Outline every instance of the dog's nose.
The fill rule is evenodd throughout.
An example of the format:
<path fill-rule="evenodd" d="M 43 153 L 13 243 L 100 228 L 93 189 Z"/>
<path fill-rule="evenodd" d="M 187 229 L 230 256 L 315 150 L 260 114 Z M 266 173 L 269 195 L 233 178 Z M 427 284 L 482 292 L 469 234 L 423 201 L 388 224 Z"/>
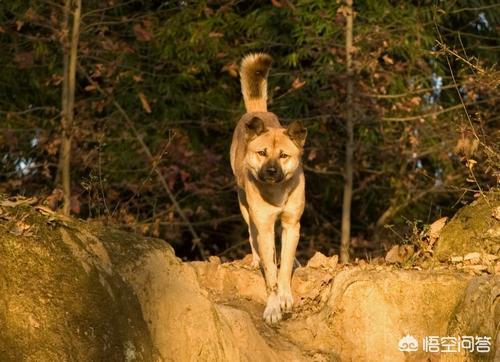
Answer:
<path fill-rule="evenodd" d="M 277 173 L 277 169 L 274 167 L 268 167 L 266 170 L 267 173 L 269 174 L 273 174 L 273 175 Z"/>

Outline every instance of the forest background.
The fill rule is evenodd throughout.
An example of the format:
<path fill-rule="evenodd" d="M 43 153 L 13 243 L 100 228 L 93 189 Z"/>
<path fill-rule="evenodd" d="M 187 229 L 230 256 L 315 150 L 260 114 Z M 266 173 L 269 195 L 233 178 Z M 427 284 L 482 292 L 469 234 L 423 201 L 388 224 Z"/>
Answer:
<path fill-rule="evenodd" d="M 298 259 L 308 259 L 316 249 L 328 255 L 339 253 L 349 118 L 353 122 L 352 201 L 350 236 L 351 258 L 371 258 L 383 255 L 392 243 L 414 243 L 431 222 L 443 216 L 451 216 L 462 206 L 500 184 L 499 54 L 500 6 L 495 0 L 414 1 L 354 0 L 352 64 L 349 70 L 346 65 L 346 21 L 351 11 L 342 1 L 313 0 L 127 1 L 29 1 L 13 0 L 0 2 L 0 194 L 34 196 L 52 210 L 63 210 L 64 139 L 70 139 L 70 213 L 76 217 L 103 222 L 168 241 L 184 259 L 203 259 L 212 254 L 229 259 L 242 257 L 250 251 L 246 226 L 241 218 L 228 158 L 232 129 L 244 110 L 239 87 L 238 64 L 248 52 L 265 51 L 275 58 L 270 77 L 270 110 L 278 114 L 284 123 L 300 119 L 309 130 L 304 157 L 307 186 L 307 203 L 302 222 Z M 74 116 L 69 124 L 64 115 L 64 88 L 75 18 L 78 22 L 78 40 L 75 45 Z M 346 85 L 351 81 L 353 92 L 348 97 Z"/>

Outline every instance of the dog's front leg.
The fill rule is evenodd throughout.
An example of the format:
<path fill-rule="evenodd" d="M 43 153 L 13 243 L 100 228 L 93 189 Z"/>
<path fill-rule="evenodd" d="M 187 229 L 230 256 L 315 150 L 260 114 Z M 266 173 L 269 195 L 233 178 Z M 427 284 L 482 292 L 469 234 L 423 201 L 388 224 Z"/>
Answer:
<path fill-rule="evenodd" d="M 290 218 L 282 217 L 281 261 L 278 280 L 278 295 L 280 302 L 281 309 L 286 312 L 290 312 L 292 310 L 293 300 L 291 289 L 291 278 L 295 254 L 300 235 L 300 223 L 294 218 Z"/>
<path fill-rule="evenodd" d="M 277 267 L 275 261 L 275 242 L 274 229 L 275 217 L 269 217 L 260 219 L 252 219 L 252 224 L 251 228 L 254 239 L 257 241 L 261 264 L 263 269 L 268 297 L 263 317 L 267 323 L 275 323 L 282 319 L 280 305 L 280 301 L 277 292 L 278 288 L 277 281 Z"/>

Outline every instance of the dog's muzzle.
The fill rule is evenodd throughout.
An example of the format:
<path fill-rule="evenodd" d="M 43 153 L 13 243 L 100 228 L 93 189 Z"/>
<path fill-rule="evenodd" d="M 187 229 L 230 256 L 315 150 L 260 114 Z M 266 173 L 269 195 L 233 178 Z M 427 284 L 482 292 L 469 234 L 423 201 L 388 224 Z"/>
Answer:
<path fill-rule="evenodd" d="M 279 164 L 273 162 L 269 162 L 271 163 L 264 165 L 259 172 L 259 178 L 262 182 L 271 183 L 278 183 L 282 181 L 284 177 L 283 171 L 279 165 Z"/>

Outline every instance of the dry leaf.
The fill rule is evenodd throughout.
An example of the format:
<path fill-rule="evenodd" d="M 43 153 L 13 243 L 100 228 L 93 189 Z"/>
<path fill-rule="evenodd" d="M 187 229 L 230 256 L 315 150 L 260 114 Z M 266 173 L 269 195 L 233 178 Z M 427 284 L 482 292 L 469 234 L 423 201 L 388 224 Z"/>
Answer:
<path fill-rule="evenodd" d="M 382 57 L 385 63 L 390 64 L 390 65 L 394 64 L 394 62 L 392 58 L 388 55 L 387 54 Z"/>
<path fill-rule="evenodd" d="M 137 24 L 133 26 L 133 31 L 136 36 L 138 41 L 147 42 L 151 41 L 153 38 L 153 34 L 150 32 L 144 29 L 141 24 Z"/>
<path fill-rule="evenodd" d="M 46 146 L 47 153 L 52 156 L 55 155 L 56 155 L 60 148 L 61 140 L 60 138 L 57 138 L 53 140 Z"/>
<path fill-rule="evenodd" d="M 306 83 L 306 81 L 302 81 L 298 78 L 295 78 L 292 84 L 292 88 L 296 90 L 302 88 Z"/>
<path fill-rule="evenodd" d="M 313 256 L 307 263 L 307 267 L 318 268 L 319 268 L 326 265 L 328 261 L 328 259 L 325 255 L 320 252 L 316 252 Z"/>
<path fill-rule="evenodd" d="M 22 53 L 17 53 L 14 57 L 14 62 L 17 63 L 20 69 L 27 69 L 33 66 L 34 64 L 34 56 L 32 52 L 20 52 Z"/>
<path fill-rule="evenodd" d="M 478 162 L 473 159 L 468 159 L 466 165 L 471 171 L 472 169 L 477 163 Z"/>
<path fill-rule="evenodd" d="M 39 18 L 38 14 L 30 7 L 25 13 L 25 15 L 26 19 L 31 21 L 36 20 Z"/>
<path fill-rule="evenodd" d="M 431 240 L 431 244 L 432 244 L 439 238 L 441 231 L 445 225 L 448 219 L 448 217 L 442 217 L 431 224 L 429 228 L 428 235 L 429 236 Z"/>
<path fill-rule="evenodd" d="M 97 89 L 97 83 L 94 82 L 90 84 L 85 87 L 84 90 L 88 92 L 93 91 Z"/>
<path fill-rule="evenodd" d="M 62 201 L 64 197 L 64 193 L 62 189 L 57 188 L 52 191 L 52 193 L 45 200 L 44 204 L 48 204 L 46 205 L 52 210 L 56 210 L 60 201 Z"/>
<path fill-rule="evenodd" d="M 282 5 L 278 0 L 271 0 L 272 5 L 277 8 L 281 8 L 283 7 L 283 3 Z"/>
<path fill-rule="evenodd" d="M 492 214 L 491 214 L 494 219 L 495 217 L 495 219 L 500 221 L 500 206 L 498 206 L 492 209 Z"/>
<path fill-rule="evenodd" d="M 223 66 L 222 71 L 225 72 L 229 73 L 230 76 L 234 77 L 238 77 L 238 67 L 236 63 L 230 63 Z"/>
<path fill-rule="evenodd" d="M 500 258 L 500 256 L 495 255 L 491 254 L 483 254 L 482 256 L 483 260 L 486 260 L 487 262 L 491 262 L 496 260 Z"/>
<path fill-rule="evenodd" d="M 27 234 L 25 233 L 29 230 L 30 226 L 24 223 L 20 222 L 16 222 L 13 227 L 9 230 L 9 232 L 16 236 L 19 236 Z M 30 236 L 28 235 L 26 235 L 26 236 Z"/>
<path fill-rule="evenodd" d="M 410 100 L 410 103 L 417 106 L 421 104 L 422 98 L 417 96 L 416 97 L 412 97 Z"/>
<path fill-rule="evenodd" d="M 486 233 L 489 237 L 494 237 L 492 238 L 500 237 L 500 225 L 495 225 L 487 230 Z"/>
<path fill-rule="evenodd" d="M 140 99 L 142 106 L 145 111 L 145 112 L 150 113 L 152 112 L 151 108 L 147 99 L 144 93 L 140 92 L 138 95 Z"/>
<path fill-rule="evenodd" d="M 487 265 L 468 265 L 464 267 L 464 270 L 471 272 L 474 274 L 482 274 L 480 273 L 487 270 Z"/>
<path fill-rule="evenodd" d="M 211 38 L 220 38 L 224 36 L 224 33 L 218 32 L 211 32 L 207 35 Z"/>
<path fill-rule="evenodd" d="M 81 210 L 81 205 L 77 195 L 73 195 L 75 196 L 72 196 L 70 202 L 70 206 L 71 212 L 73 212 L 75 214 L 79 214 Z"/>
<path fill-rule="evenodd" d="M 336 266 L 338 262 L 338 257 L 339 256 L 335 255 L 330 258 L 326 256 L 320 252 L 316 252 L 312 258 L 308 261 L 307 266 L 307 267 L 316 268 L 330 268 L 334 269 Z"/>
<path fill-rule="evenodd" d="M 479 145 L 479 141 L 476 139 L 471 140 L 470 138 L 463 137 L 458 140 L 454 150 L 457 153 L 461 153 L 467 157 L 468 157 L 472 156 L 477 149 Z"/>
<path fill-rule="evenodd" d="M 29 214 L 25 214 L 21 219 L 16 221 L 14 225 L 12 225 L 10 230 L 8 231 L 11 233 L 15 235 L 16 236 L 22 236 L 20 235 L 28 236 L 32 236 L 33 234 L 29 231 L 31 227 L 31 225 L 30 225 L 25 222 L 24 221 L 28 215 Z"/>
<path fill-rule="evenodd" d="M 403 262 L 403 259 L 401 255 L 400 254 L 399 246 L 397 244 L 390 249 L 386 255 L 385 260 L 386 262 L 390 264 L 401 263 Z"/>
<path fill-rule="evenodd" d="M 317 155 L 317 151 L 316 149 L 312 149 L 309 153 L 308 158 L 309 161 L 311 161 L 315 159 L 316 159 Z"/>
<path fill-rule="evenodd" d="M 480 260 L 481 254 L 478 252 L 473 252 L 466 254 L 464 257 L 464 261 L 468 261 L 472 264 L 475 264 L 479 262 Z"/>

